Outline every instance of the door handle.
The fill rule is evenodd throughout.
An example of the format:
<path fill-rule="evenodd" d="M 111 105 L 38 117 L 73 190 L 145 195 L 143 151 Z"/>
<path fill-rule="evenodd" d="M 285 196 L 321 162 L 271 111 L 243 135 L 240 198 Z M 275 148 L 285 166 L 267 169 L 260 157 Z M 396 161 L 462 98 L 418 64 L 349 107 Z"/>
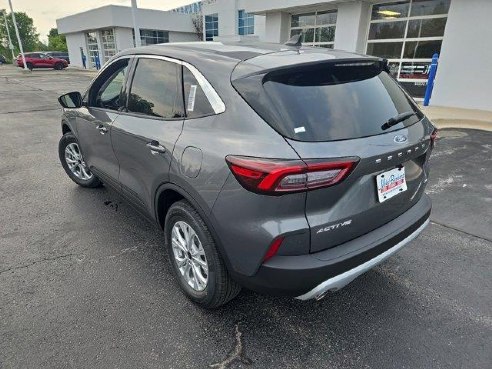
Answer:
<path fill-rule="evenodd" d="M 98 129 L 101 134 L 103 135 L 107 133 L 108 131 L 108 129 L 103 125 L 101 124 L 97 126 L 96 129 Z"/>
<path fill-rule="evenodd" d="M 153 140 L 145 145 L 150 148 L 152 154 L 155 155 L 159 153 L 165 153 L 166 151 L 165 147 L 161 146 L 158 141 Z"/>

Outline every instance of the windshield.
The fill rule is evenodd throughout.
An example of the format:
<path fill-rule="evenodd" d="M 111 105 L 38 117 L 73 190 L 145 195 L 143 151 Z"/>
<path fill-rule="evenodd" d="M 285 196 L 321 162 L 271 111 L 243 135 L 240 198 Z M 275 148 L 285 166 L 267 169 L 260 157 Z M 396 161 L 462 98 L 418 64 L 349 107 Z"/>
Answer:
<path fill-rule="evenodd" d="M 421 114 L 409 97 L 403 93 L 399 86 L 386 72 L 382 71 L 379 63 L 355 62 L 350 63 L 333 63 L 271 72 L 261 77 L 261 93 L 254 93 L 251 84 L 240 80 L 234 85 L 253 108 L 270 124 L 283 135 L 289 138 L 302 141 L 329 141 L 358 138 L 380 134 L 396 130 L 415 123 L 421 119 Z M 418 113 L 389 128 L 383 129 L 383 124 L 398 115 L 409 111 Z"/>

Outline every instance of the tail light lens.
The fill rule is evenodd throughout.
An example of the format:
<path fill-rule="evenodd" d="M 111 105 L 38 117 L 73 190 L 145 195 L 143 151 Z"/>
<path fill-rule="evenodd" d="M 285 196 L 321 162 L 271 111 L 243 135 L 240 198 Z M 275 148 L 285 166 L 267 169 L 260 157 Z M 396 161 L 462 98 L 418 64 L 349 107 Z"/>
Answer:
<path fill-rule="evenodd" d="M 435 146 L 436 141 L 438 137 L 438 131 L 435 127 L 434 129 L 430 136 L 431 146 L 431 148 L 434 148 Z"/>
<path fill-rule="evenodd" d="M 304 191 L 334 185 L 340 182 L 348 176 L 358 162 L 359 158 L 344 158 L 333 160 L 292 160 L 268 159 L 239 156 L 227 156 L 226 160 L 232 172 L 243 187 L 253 192 L 277 195 L 288 193 Z"/>

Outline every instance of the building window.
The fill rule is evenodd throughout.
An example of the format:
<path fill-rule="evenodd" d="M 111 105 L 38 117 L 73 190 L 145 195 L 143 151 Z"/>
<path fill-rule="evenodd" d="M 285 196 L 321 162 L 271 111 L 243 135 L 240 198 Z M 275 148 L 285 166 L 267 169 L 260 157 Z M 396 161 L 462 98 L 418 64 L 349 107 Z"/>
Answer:
<path fill-rule="evenodd" d="M 218 30 L 218 14 L 216 13 L 214 14 L 206 15 L 205 18 L 205 40 L 208 41 L 213 41 L 214 37 L 219 35 Z"/>
<path fill-rule="evenodd" d="M 254 16 L 253 14 L 249 14 L 243 10 L 239 10 L 238 13 L 238 34 L 241 35 L 250 35 L 254 34 Z"/>
<path fill-rule="evenodd" d="M 424 96 L 432 55 L 440 52 L 450 4 L 450 0 L 407 0 L 372 5 L 371 20 L 369 28 L 366 53 L 388 59 L 391 73 L 413 97 L 421 98 Z"/>
<path fill-rule="evenodd" d="M 115 41 L 114 32 L 114 30 L 112 29 L 101 30 L 102 51 L 103 55 L 103 60 L 101 60 L 101 64 L 107 61 L 113 56 L 117 53 L 116 45 Z"/>
<path fill-rule="evenodd" d="M 303 43 L 305 45 L 322 47 L 333 48 L 337 16 L 337 10 L 332 10 L 328 11 L 320 11 L 309 13 L 291 15 L 291 25 L 290 38 L 302 32 L 304 36 Z"/>
<path fill-rule="evenodd" d="M 144 29 L 140 29 L 140 34 L 141 44 L 142 46 L 158 44 L 163 43 L 168 43 L 169 41 L 169 32 L 167 31 L 155 30 Z M 132 31 L 133 39 L 135 40 L 134 31 L 133 29 Z M 134 46 L 135 45 L 135 41 L 134 42 Z"/>
<path fill-rule="evenodd" d="M 89 62 L 88 64 L 89 68 L 96 68 L 96 61 L 95 63 L 96 56 L 99 52 L 99 50 L 97 38 L 97 33 L 95 32 L 88 32 L 89 33 L 86 33 L 87 51 L 88 49 Z"/>

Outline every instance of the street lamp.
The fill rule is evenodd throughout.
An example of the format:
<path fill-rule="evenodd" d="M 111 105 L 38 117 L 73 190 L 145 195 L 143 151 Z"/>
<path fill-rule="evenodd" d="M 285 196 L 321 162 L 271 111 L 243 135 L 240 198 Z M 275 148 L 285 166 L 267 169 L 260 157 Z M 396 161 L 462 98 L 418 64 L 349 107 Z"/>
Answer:
<path fill-rule="evenodd" d="M 9 45 L 9 49 L 11 50 L 12 57 L 12 61 L 13 63 L 15 59 L 14 48 L 11 38 L 10 31 L 8 26 L 6 12 L 3 13 L 5 26 L 7 33 Z"/>
<path fill-rule="evenodd" d="M 141 44 L 140 33 L 139 28 L 137 22 L 137 5 L 136 0 L 131 0 L 131 8 L 133 21 L 133 25 L 135 38 L 135 46 L 140 48 Z"/>
<path fill-rule="evenodd" d="M 11 0 L 8 0 L 11 12 L 11 14 L 15 30 L 16 35 L 18 42 L 19 47 L 23 63 L 24 69 L 25 70 L 27 71 L 28 70 L 25 59 L 23 48 L 18 29 L 16 21 L 15 14 L 13 9 L 12 2 Z"/>

